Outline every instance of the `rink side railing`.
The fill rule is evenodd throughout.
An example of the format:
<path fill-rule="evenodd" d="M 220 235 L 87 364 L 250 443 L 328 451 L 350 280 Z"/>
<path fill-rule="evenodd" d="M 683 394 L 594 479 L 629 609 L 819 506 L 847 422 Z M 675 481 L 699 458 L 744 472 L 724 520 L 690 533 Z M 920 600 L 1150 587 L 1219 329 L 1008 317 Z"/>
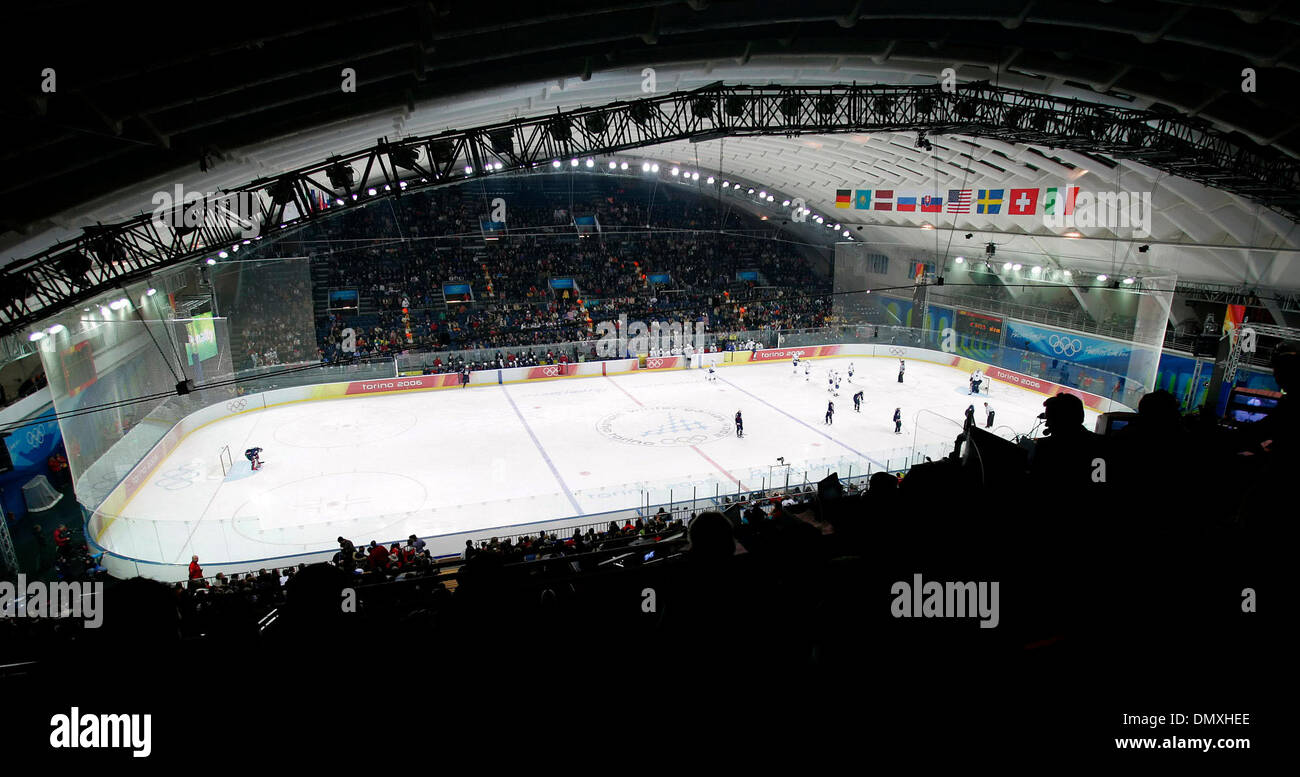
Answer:
<path fill-rule="evenodd" d="M 373 516 L 305 527 L 266 528 L 260 525 L 236 526 L 239 521 L 159 521 L 123 516 L 132 496 L 144 486 L 189 433 L 226 418 L 287 403 L 459 387 L 459 376 L 449 374 L 408 377 L 375 377 L 372 365 L 360 380 L 294 386 L 245 395 L 201 409 L 181 419 L 136 463 L 98 507 L 87 511 L 86 536 L 105 551 L 105 565 L 114 576 L 140 575 L 167 580 L 184 580 L 191 550 L 202 557 L 229 556 L 232 538 L 240 545 L 256 530 L 259 540 L 284 549 L 284 554 L 213 564 L 222 571 L 237 571 L 330 558 L 335 536 L 369 539 L 394 534 L 384 542 L 403 541 L 410 534 L 390 531 L 399 523 L 419 524 L 439 509 L 392 516 Z M 959 430 L 940 423 L 924 426 L 919 416 L 913 420 L 912 444 L 870 457 L 848 456 L 788 465 L 766 465 L 735 473 L 739 482 L 723 485 L 715 475 L 685 476 L 670 483 L 639 483 L 575 493 L 575 497 L 616 498 L 625 505 L 615 510 L 519 524 L 504 522 L 494 528 L 425 537 L 437 556 L 458 553 L 467 539 L 484 538 L 507 528 L 531 533 L 569 528 L 601 516 L 601 522 L 651 514 L 661 507 L 681 511 L 689 496 L 692 509 L 706 503 L 716 507 L 723 498 L 810 485 L 831 473 L 853 483 L 880 471 L 903 472 L 918 462 L 947 455 Z M 714 363 L 724 367 L 789 360 L 796 355 L 808 359 L 843 357 L 914 359 L 949 366 L 966 374 L 980 368 L 990 379 L 1048 396 L 1063 391 L 1077 395 L 1096 413 L 1129 408 L 1111 399 L 956 354 L 897 344 L 834 343 L 720 352 L 699 356 L 642 356 L 638 358 L 472 372 L 470 386 L 617 374 L 641 370 L 674 370 Z M 513 516 L 532 509 L 554 509 L 539 497 L 443 508 L 456 511 L 475 510 L 487 518 Z M 820 339 L 831 332 L 782 333 L 781 341 Z M 342 370 L 334 366 L 322 372 L 336 380 Z M 219 488 L 220 479 L 201 487 Z M 637 507 L 626 507 L 635 495 Z"/>

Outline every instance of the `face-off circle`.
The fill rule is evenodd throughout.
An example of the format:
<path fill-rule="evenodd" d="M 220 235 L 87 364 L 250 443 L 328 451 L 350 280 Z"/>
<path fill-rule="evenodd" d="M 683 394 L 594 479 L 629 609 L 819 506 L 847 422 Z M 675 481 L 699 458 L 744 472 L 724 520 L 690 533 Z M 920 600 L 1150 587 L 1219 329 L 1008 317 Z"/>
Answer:
<path fill-rule="evenodd" d="M 683 447 L 701 444 L 729 437 L 734 433 L 731 419 L 710 411 L 680 407 L 653 406 L 615 413 L 602 418 L 597 424 L 597 430 L 602 434 L 618 442 L 645 447 Z"/>

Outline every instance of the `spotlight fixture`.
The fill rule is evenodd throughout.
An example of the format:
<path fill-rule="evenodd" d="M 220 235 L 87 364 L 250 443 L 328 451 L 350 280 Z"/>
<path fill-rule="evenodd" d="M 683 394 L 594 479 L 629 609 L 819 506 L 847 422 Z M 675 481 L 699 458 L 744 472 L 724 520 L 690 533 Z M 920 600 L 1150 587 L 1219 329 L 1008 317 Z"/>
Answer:
<path fill-rule="evenodd" d="M 575 158 L 573 158 L 570 162 L 570 166 L 573 167 L 577 167 L 579 164 L 579 160 Z"/>
<path fill-rule="evenodd" d="M 616 162 L 612 160 L 608 162 L 608 168 L 612 170 L 617 168 L 617 164 Z"/>
<path fill-rule="evenodd" d="M 783 200 L 782 207 L 788 207 L 790 204 L 790 200 Z"/>
<path fill-rule="evenodd" d="M 670 174 L 675 177 L 679 175 L 679 171 L 680 172 L 678 167 L 674 167 L 670 169 Z"/>
<path fill-rule="evenodd" d="M 706 183 L 708 184 L 712 184 L 715 182 L 715 178 L 711 176 L 707 178 Z"/>
<path fill-rule="evenodd" d="M 1063 276 L 1068 279 L 1072 277 L 1072 273 L 1070 270 L 1066 269 L 1062 271 Z"/>
<path fill-rule="evenodd" d="M 1012 265 L 1012 270 L 1015 271 L 1019 271 L 1022 269 L 1022 265 L 1020 263 L 1016 263 Z"/>
<path fill-rule="evenodd" d="M 647 162 L 642 164 L 642 171 L 645 172 L 649 172 L 650 170 L 650 163 Z"/>
<path fill-rule="evenodd" d="M 1135 282 L 1135 278 L 1131 277 L 1128 277 L 1123 280 L 1124 285 L 1131 285 Z"/>
<path fill-rule="evenodd" d="M 1006 262 L 1002 265 L 1002 269 L 1004 272 L 1009 270 L 1012 268 L 1012 264 L 1010 262 Z"/>
<path fill-rule="evenodd" d="M 594 161 L 592 158 L 588 158 L 585 163 L 586 168 L 593 168 L 594 166 Z"/>
<path fill-rule="evenodd" d="M 963 256 L 958 256 L 956 257 L 955 258 L 955 263 L 958 264 L 963 264 L 965 260 Z"/>
<path fill-rule="evenodd" d="M 146 296 L 153 296 L 157 293 L 155 288 L 149 288 L 146 292 Z"/>
<path fill-rule="evenodd" d="M 627 162 L 624 162 L 620 163 L 620 170 L 627 170 L 629 166 Z"/>
<path fill-rule="evenodd" d="M 561 167 L 561 162 L 558 160 L 553 160 L 552 165 L 553 168 L 557 168 Z"/>
<path fill-rule="evenodd" d="M 651 166 L 651 172 L 657 173 L 660 170 L 660 166 L 656 163 L 652 163 Z"/>
<path fill-rule="evenodd" d="M 205 260 L 207 265 L 211 266 L 216 264 L 216 259 L 209 257 L 209 258 Z"/>
<path fill-rule="evenodd" d="M 37 330 L 29 334 L 29 341 L 35 342 L 45 337 L 45 332 Z"/>
<path fill-rule="evenodd" d="M 1096 276 L 1096 278 L 1099 282 L 1105 282 L 1108 278 L 1109 277 L 1105 274 L 1100 274 Z"/>

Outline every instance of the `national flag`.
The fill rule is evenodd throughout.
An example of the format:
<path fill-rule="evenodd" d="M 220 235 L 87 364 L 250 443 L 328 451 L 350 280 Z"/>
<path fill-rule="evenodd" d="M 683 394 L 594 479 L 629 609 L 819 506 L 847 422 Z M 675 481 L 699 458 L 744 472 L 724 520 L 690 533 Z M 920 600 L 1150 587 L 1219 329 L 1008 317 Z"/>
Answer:
<path fill-rule="evenodd" d="M 985 214 L 999 214 L 1002 203 L 1005 189 L 993 189 L 983 190 L 979 190 L 979 196 L 976 203 L 977 207 L 976 213 Z"/>
<path fill-rule="evenodd" d="M 1076 199 L 1079 188 L 1067 186 L 1060 189 L 1054 187 L 1046 189 L 1044 215 L 1072 215 L 1074 212 Z"/>
<path fill-rule="evenodd" d="M 904 196 L 900 195 L 896 201 L 896 210 L 912 212 L 916 210 L 917 206 L 917 198 L 913 195 Z"/>
<path fill-rule="evenodd" d="M 1035 215 L 1039 189 L 1032 188 L 1030 189 L 1012 189 L 1008 203 L 1008 214 L 1013 215 Z"/>
<path fill-rule="evenodd" d="M 835 208 L 849 208 L 851 201 L 851 190 L 844 189 L 846 190 L 836 190 Z"/>
<path fill-rule="evenodd" d="M 948 205 L 947 212 L 952 213 L 970 213 L 970 209 L 972 196 L 972 190 L 948 190 Z"/>
<path fill-rule="evenodd" d="M 870 208 L 871 196 L 871 190 L 856 190 L 856 194 L 854 208 L 869 210 Z"/>
<path fill-rule="evenodd" d="M 944 199 L 941 197 L 927 195 L 921 198 L 920 207 L 921 212 L 932 212 L 936 213 L 941 212 Z"/>
<path fill-rule="evenodd" d="M 873 209 L 880 211 L 888 211 L 893 209 L 894 190 L 874 190 L 874 201 Z"/>

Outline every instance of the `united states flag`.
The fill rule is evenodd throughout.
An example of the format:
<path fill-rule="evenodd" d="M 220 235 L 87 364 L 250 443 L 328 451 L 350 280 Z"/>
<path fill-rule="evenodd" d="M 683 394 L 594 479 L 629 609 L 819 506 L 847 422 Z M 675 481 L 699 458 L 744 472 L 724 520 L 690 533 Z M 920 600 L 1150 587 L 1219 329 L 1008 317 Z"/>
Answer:
<path fill-rule="evenodd" d="M 948 190 L 948 201 L 947 212 L 952 213 L 970 213 L 972 200 L 972 190 Z"/>

